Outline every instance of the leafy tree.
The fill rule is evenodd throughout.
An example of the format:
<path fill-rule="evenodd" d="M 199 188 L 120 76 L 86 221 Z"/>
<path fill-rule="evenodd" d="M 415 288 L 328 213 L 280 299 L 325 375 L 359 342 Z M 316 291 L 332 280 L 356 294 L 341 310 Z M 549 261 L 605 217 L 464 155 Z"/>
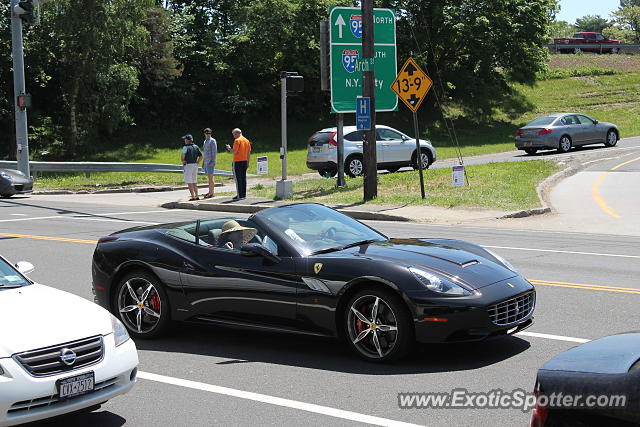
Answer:
<path fill-rule="evenodd" d="M 640 40 L 640 5 L 636 5 L 629 1 L 629 4 L 624 7 L 622 7 L 617 11 L 613 13 L 614 18 L 617 25 L 621 30 L 625 30 L 633 32 L 635 36 L 635 41 Z"/>
<path fill-rule="evenodd" d="M 545 0 L 488 0 L 484 1 L 462 0 L 396 0 L 383 3 L 399 10 L 399 20 L 397 25 L 399 42 L 398 53 L 411 54 L 424 64 L 435 81 L 434 89 L 440 93 L 440 98 L 460 107 L 471 120 L 479 121 L 492 116 L 495 110 L 514 94 L 510 85 L 511 81 L 532 85 L 535 81 L 537 72 L 544 69 L 548 51 L 545 45 L 548 41 L 550 26 L 555 12 L 556 2 Z"/>
<path fill-rule="evenodd" d="M 551 38 L 564 38 L 571 37 L 576 31 L 576 26 L 566 21 L 552 21 L 550 29 Z"/>
<path fill-rule="evenodd" d="M 636 38 L 636 34 L 632 31 L 627 29 L 624 29 L 618 26 L 611 26 L 603 29 L 603 35 L 609 38 L 618 40 L 622 43 L 627 43 L 631 44 L 635 43 Z"/>
<path fill-rule="evenodd" d="M 589 32 L 596 32 L 601 33 L 604 28 L 610 26 L 610 22 L 606 19 L 601 17 L 598 15 L 586 15 L 581 18 L 576 19 L 575 27 L 577 27 L 580 31 Z"/>

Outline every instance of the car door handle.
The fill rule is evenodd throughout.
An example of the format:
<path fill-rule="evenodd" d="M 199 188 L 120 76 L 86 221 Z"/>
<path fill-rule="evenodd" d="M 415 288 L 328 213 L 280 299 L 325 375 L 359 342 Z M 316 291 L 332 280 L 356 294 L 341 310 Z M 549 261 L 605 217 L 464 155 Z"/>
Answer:
<path fill-rule="evenodd" d="M 195 266 L 190 263 L 189 263 L 185 261 L 184 263 L 183 261 L 183 265 L 186 270 L 195 270 Z"/>

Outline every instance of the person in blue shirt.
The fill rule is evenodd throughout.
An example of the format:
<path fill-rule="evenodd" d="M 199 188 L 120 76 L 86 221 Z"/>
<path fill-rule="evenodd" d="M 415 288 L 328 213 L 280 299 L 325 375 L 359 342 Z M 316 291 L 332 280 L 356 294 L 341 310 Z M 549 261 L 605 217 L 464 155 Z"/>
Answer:
<path fill-rule="evenodd" d="M 209 189 L 208 193 L 204 195 L 205 199 L 213 197 L 215 188 L 214 173 L 217 157 L 217 142 L 212 136 L 212 132 L 210 128 L 204 128 L 204 135 L 205 139 L 203 143 L 203 167 L 208 178 L 208 183 Z"/>

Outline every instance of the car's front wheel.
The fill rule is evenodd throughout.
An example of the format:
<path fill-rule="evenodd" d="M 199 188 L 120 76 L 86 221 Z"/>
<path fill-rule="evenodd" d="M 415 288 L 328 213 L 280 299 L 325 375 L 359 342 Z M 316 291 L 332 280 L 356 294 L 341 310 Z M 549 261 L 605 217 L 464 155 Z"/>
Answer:
<path fill-rule="evenodd" d="M 428 169 L 431 163 L 431 158 L 427 150 L 425 149 L 421 149 L 420 156 L 420 157 L 422 164 L 422 168 L 423 170 Z M 416 157 L 415 152 L 411 160 L 412 166 L 414 170 L 418 170 L 418 165 L 416 161 Z"/>
<path fill-rule="evenodd" d="M 352 178 L 363 175 L 364 171 L 364 165 L 362 156 L 358 155 L 351 155 L 345 163 L 345 173 Z"/>
<path fill-rule="evenodd" d="M 322 169 L 318 170 L 319 175 L 324 178 L 330 178 L 334 177 L 337 173 L 337 170 L 334 168 L 324 168 L 326 169 Z"/>
<path fill-rule="evenodd" d="M 532 155 L 536 154 L 537 150 L 536 148 L 525 148 L 524 150 L 528 155 Z"/>
<path fill-rule="evenodd" d="M 567 136 L 565 135 L 560 139 L 558 147 L 558 152 L 561 153 L 566 153 L 570 151 L 572 144 L 571 139 Z"/>
<path fill-rule="evenodd" d="M 142 338 L 151 338 L 159 336 L 166 332 L 170 319 L 168 298 L 159 279 L 151 273 L 141 270 L 137 270 L 126 274 L 117 284 L 115 299 L 115 308 L 117 315 L 126 327 L 131 335 Z"/>
<path fill-rule="evenodd" d="M 609 147 L 613 147 L 617 144 L 618 138 L 616 132 L 612 129 L 610 129 L 607 133 L 606 137 L 605 146 Z"/>
<path fill-rule="evenodd" d="M 389 291 L 377 289 L 365 289 L 353 295 L 346 306 L 346 311 L 344 315 L 346 337 L 350 346 L 358 355 L 371 362 L 383 362 L 398 359 L 406 355 L 410 350 L 414 341 L 414 332 L 411 317 L 401 299 Z"/>

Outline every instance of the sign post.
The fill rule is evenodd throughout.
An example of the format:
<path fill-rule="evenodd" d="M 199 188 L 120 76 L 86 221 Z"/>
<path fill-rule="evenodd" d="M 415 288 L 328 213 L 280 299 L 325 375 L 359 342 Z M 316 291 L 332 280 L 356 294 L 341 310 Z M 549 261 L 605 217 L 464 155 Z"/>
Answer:
<path fill-rule="evenodd" d="M 391 86 L 392 89 L 413 113 L 414 128 L 416 144 L 416 163 L 419 171 L 422 200 L 426 197 L 425 193 L 423 171 L 423 156 L 420 144 L 417 112 L 432 84 L 431 80 L 415 62 L 412 58 L 409 58 L 403 66 Z"/>

